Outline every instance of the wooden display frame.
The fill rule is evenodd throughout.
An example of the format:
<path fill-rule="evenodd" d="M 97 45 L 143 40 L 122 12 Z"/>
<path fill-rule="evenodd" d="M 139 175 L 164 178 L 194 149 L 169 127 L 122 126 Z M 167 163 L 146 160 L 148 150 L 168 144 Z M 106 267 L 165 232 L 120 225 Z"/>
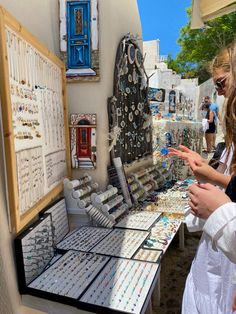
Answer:
<path fill-rule="evenodd" d="M 45 47 L 12 16 L 2 7 L 0 7 L 0 87 L 5 153 L 10 220 L 13 232 L 18 232 L 22 229 L 47 205 L 63 190 L 63 179 L 71 175 L 70 160 L 69 137 L 66 91 L 65 64 Z M 23 120 L 18 130 L 22 130 L 25 120 L 27 125 L 24 130 L 30 131 L 30 125 L 33 132 L 20 132 L 16 133 L 14 117 L 19 117 L 19 111 Z M 21 96 L 22 103 L 26 103 L 24 113 L 21 104 L 13 102 L 12 89 L 18 91 L 18 86 L 22 94 L 13 97 Z M 25 157 L 27 161 L 25 169 L 21 168 L 21 159 L 18 159 L 22 152 L 29 153 L 30 161 Z M 25 171 L 27 191 L 21 191 L 21 185 L 22 179 L 19 170 Z M 45 126 L 43 110 L 48 110 L 49 113 L 57 111 L 50 122 L 50 114 L 47 115 L 48 130 Z M 14 66 L 14 61 L 18 71 L 16 83 L 12 80 L 12 70 Z M 28 85 L 19 74 L 22 69 L 28 80 Z M 45 96 L 44 104 L 41 98 L 35 97 L 39 94 L 42 98 L 43 92 Z M 40 182 L 35 183 L 34 170 Z M 35 156 L 39 158 L 41 162 L 35 163 Z M 9 33 L 15 39 L 11 42 L 9 38 Z M 48 85 L 39 85 L 40 82 L 48 82 Z M 27 89 L 30 95 L 25 101 Z M 51 71 L 50 82 L 47 74 Z M 38 194 L 36 183 L 41 190 Z M 50 173 L 54 177 L 49 182 Z M 37 124 L 33 119 L 38 116 Z M 60 115 L 60 124 L 56 121 Z M 52 99 L 45 98 L 51 94 Z M 16 52 L 22 53 L 19 58 Z M 25 212 L 23 204 L 27 204 Z M 39 59 L 41 63 L 36 68 Z M 33 113 L 32 108 L 38 108 Z M 51 135 L 51 145 L 48 139 Z M 24 203 L 21 196 L 24 195 Z M 32 101 L 32 96 L 36 95 Z M 32 196 L 32 192 L 37 193 Z M 17 137 L 18 133 L 22 135 Z M 55 89 L 51 88 L 56 85 Z M 33 153 L 37 150 L 36 155 Z"/>

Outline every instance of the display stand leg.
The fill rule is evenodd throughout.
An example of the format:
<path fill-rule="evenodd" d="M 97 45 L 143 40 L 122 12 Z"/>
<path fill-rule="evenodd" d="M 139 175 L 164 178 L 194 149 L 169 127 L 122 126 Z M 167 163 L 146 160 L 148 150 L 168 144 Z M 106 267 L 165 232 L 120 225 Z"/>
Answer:
<path fill-rule="evenodd" d="M 152 314 L 152 303 L 151 298 L 150 300 L 147 307 L 145 314 Z"/>
<path fill-rule="evenodd" d="M 183 251 L 185 247 L 184 238 L 184 223 L 182 222 L 180 227 L 179 230 L 179 248 L 182 252 Z"/>
<path fill-rule="evenodd" d="M 160 276 L 161 270 L 161 266 L 160 264 L 159 270 L 159 274 L 158 279 L 153 292 L 152 297 L 152 303 L 154 308 L 159 307 L 160 305 L 160 297 L 161 293 L 160 286 Z"/>

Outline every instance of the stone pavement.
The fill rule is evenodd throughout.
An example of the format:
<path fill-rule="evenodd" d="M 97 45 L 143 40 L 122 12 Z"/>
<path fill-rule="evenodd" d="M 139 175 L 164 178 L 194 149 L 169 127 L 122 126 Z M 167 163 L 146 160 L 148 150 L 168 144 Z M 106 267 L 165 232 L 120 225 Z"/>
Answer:
<path fill-rule="evenodd" d="M 186 278 L 188 274 L 191 264 L 196 252 L 200 238 L 201 234 L 200 232 L 194 233 L 189 233 L 185 227 L 185 248 L 182 252 L 179 248 L 179 238 L 177 234 L 169 247 L 162 260 L 161 267 L 161 303 L 159 307 L 153 309 L 153 314 L 181 314 L 181 309 L 182 297 Z"/>

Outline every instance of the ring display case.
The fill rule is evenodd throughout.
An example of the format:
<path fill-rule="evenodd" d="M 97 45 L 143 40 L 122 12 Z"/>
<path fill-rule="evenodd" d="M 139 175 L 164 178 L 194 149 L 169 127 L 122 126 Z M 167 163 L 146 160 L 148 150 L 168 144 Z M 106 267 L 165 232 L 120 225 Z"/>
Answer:
<path fill-rule="evenodd" d="M 137 250 L 142 244 L 148 236 L 150 232 L 133 230 L 123 229 L 115 229 L 110 233 L 90 251 L 97 253 L 102 254 L 119 257 L 131 258 Z"/>
<path fill-rule="evenodd" d="M 111 229 L 96 227 L 90 227 L 86 226 L 78 229 L 65 238 L 59 243 L 57 244 L 57 248 L 63 250 L 78 250 L 87 252 L 91 250 L 95 245 L 111 232 Z"/>
<path fill-rule="evenodd" d="M 144 313 L 145 309 L 144 304 L 151 289 L 154 285 L 157 279 L 159 264 L 125 259 L 112 258 L 105 267 L 82 297 L 80 301 L 107 308 L 110 310 L 109 313 L 113 310 L 119 311 L 119 313 Z M 104 313 L 109 312 L 104 308 L 104 309 Z"/>
<path fill-rule="evenodd" d="M 161 213 L 153 212 L 148 212 L 143 211 L 139 212 L 135 212 L 133 213 L 131 212 L 119 222 L 115 225 L 115 227 L 122 228 L 130 229 L 143 230 L 149 230 L 149 229 L 161 215 Z"/>

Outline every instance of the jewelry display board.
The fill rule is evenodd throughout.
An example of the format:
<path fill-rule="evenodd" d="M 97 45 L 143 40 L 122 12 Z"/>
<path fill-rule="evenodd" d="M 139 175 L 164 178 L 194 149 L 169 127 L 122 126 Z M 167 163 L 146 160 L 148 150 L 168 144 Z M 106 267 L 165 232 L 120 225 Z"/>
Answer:
<path fill-rule="evenodd" d="M 0 14 L 1 31 L 0 36 L 0 88 L 4 136 L 9 197 L 9 204 L 11 215 L 11 223 L 16 233 L 20 230 L 55 197 L 63 190 L 62 180 L 70 174 L 69 160 L 70 160 L 65 81 L 65 65 L 45 47 L 7 12 L 1 7 Z"/>
<path fill-rule="evenodd" d="M 106 313 L 106 308 L 113 310 L 119 311 L 122 313 L 144 313 L 146 300 L 150 293 L 151 287 L 153 287 L 156 282 L 158 273 L 159 264 L 125 259 L 112 258 L 88 289 L 85 294 L 81 297 L 80 301 L 104 307 L 104 313 Z"/>
<path fill-rule="evenodd" d="M 85 226 L 87 227 L 82 227 L 75 231 L 71 234 L 65 238 L 59 243 L 58 242 L 57 247 L 58 249 L 67 250 L 78 250 L 87 252 L 91 250 L 95 245 L 111 232 L 111 229 L 102 228 L 96 227 L 89 227 Z"/>
<path fill-rule="evenodd" d="M 155 222 L 161 215 L 161 213 L 151 212 L 147 212 L 143 211 L 139 212 L 134 212 L 133 214 L 132 210 L 130 213 L 119 222 L 115 225 L 115 227 L 128 229 L 145 230 L 147 231 Z"/>
<path fill-rule="evenodd" d="M 48 214 L 43 217 L 37 222 L 15 239 L 15 245 L 17 257 L 17 266 L 19 281 L 20 290 L 24 290 L 25 286 L 27 285 L 41 273 L 53 257 L 54 255 L 53 235 L 51 219 L 51 215 Z"/>
<path fill-rule="evenodd" d="M 63 198 L 55 203 L 47 209 L 44 213 L 47 214 L 51 214 L 53 232 L 54 242 L 54 244 L 56 244 L 62 240 L 66 235 L 69 231 L 69 224 L 67 212 L 66 207 L 65 199 Z"/>
<path fill-rule="evenodd" d="M 159 221 L 152 227 L 150 237 L 146 240 L 144 244 L 144 248 L 148 248 L 162 250 L 164 254 L 173 239 L 179 228 L 182 222 L 182 220 L 181 219 L 169 218 L 166 216 L 162 216 Z"/>
<path fill-rule="evenodd" d="M 117 51 L 115 64 L 114 83 L 114 90 L 113 97 L 109 98 L 108 103 L 108 112 L 110 131 L 109 135 L 111 156 L 112 158 L 120 157 L 123 164 L 130 163 L 147 155 L 151 155 L 152 151 L 152 128 L 151 124 L 152 120 L 148 100 L 148 79 L 144 67 L 142 53 L 135 38 L 128 33 L 120 42 Z"/>
<path fill-rule="evenodd" d="M 163 254 L 163 251 L 159 250 L 146 249 L 140 248 L 133 258 L 133 259 L 142 260 L 150 262 L 159 262 Z"/>
<path fill-rule="evenodd" d="M 46 270 L 38 277 L 28 285 L 29 288 L 38 290 L 74 299 L 78 299 L 79 297 L 89 285 L 108 261 L 109 257 L 88 253 L 69 251 L 64 255 L 56 262 Z"/>
<path fill-rule="evenodd" d="M 137 250 L 142 244 L 148 236 L 150 232 L 143 231 L 119 229 L 114 229 L 111 233 L 95 246 L 91 251 L 96 253 L 120 257 L 131 258 Z"/>

